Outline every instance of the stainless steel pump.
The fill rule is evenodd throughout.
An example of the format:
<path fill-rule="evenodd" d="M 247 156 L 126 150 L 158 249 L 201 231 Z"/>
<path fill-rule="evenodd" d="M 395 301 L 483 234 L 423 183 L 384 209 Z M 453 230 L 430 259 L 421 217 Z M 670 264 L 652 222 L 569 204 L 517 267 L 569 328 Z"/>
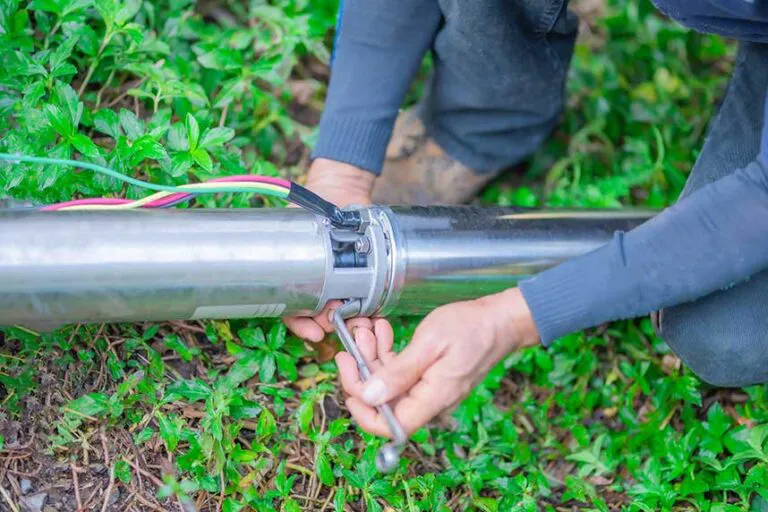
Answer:
<path fill-rule="evenodd" d="M 332 299 L 359 299 L 361 315 L 423 314 L 442 304 L 473 298 L 512 287 L 520 280 L 565 260 L 590 251 L 609 241 L 615 231 L 631 229 L 651 216 L 648 211 L 542 211 L 501 208 L 449 207 L 379 207 L 362 210 L 363 224 L 357 232 L 333 228 L 325 219 L 298 209 L 87 211 L 48 212 L 0 209 L 0 325 L 55 325 L 78 322 L 113 322 L 315 315 Z"/>
<path fill-rule="evenodd" d="M 370 374 L 342 320 L 355 315 L 421 314 L 447 303 L 484 296 L 513 286 L 520 280 L 607 243 L 616 231 L 628 231 L 652 216 L 649 211 L 543 211 L 502 208 L 450 207 L 374 207 L 361 210 L 362 223 L 357 230 L 335 228 L 327 219 L 298 209 L 75 211 L 47 212 L 18 209 L 0 210 L 0 325 L 27 325 L 38 329 L 76 322 L 114 322 L 317 315 L 331 300 L 345 300 L 332 319 L 347 350 L 355 356 L 364 379 Z M 394 440 L 380 452 L 377 462 L 383 472 L 395 468 L 406 437 L 387 405 L 379 410 L 389 423 Z"/>

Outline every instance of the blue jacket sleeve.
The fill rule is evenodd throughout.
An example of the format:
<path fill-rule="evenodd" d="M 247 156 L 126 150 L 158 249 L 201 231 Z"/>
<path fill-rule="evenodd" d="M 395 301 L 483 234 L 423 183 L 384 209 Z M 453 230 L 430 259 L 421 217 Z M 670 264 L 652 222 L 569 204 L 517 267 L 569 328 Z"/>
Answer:
<path fill-rule="evenodd" d="M 410 84 L 435 36 L 442 15 L 436 0 L 347 0 L 342 2 L 328 94 L 319 129 L 319 136 L 312 158 L 323 157 L 351 164 L 378 174 L 381 168 L 394 121 Z"/>
<path fill-rule="evenodd" d="M 663 308 L 691 301 L 713 292 L 742 282 L 754 274 L 768 267 L 768 124 L 763 130 L 761 150 L 755 161 L 746 167 L 703 187 L 654 218 L 628 233 L 617 233 L 610 243 L 584 256 L 575 258 L 521 283 L 520 288 L 531 310 L 542 341 L 546 345 L 560 336 L 610 321 L 635 317 Z M 768 100 L 764 119 L 768 119 Z"/>

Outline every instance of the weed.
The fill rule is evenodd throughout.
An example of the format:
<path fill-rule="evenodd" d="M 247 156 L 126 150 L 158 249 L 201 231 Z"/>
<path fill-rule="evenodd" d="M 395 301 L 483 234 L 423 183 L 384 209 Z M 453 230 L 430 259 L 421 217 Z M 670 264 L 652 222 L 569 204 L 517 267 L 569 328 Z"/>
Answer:
<path fill-rule="evenodd" d="M 380 440 L 361 432 L 348 421 L 327 346 L 307 348 L 273 320 L 66 327 L 49 334 L 16 328 L 0 330 L 0 456 L 9 475 L 32 473 L 34 481 L 66 482 L 67 491 L 58 497 L 62 509 L 109 504 L 108 486 L 118 489 L 116 509 L 260 510 L 550 511 L 559 506 L 587 510 L 744 510 L 752 495 L 768 496 L 768 387 L 724 391 L 708 388 L 688 372 L 653 333 L 649 321 L 623 322 L 563 338 L 551 351 L 536 348 L 510 356 L 451 414 L 415 434 L 399 471 L 385 478 L 375 471 L 374 456 Z M 217 2 L 114 0 L 0 0 L 0 151 L 89 160 L 161 184 L 173 185 L 249 171 L 296 178 L 305 165 L 325 87 L 336 5 L 324 0 Z M 608 2 L 603 15 L 589 21 L 576 51 L 569 84 L 569 104 L 563 123 L 513 185 L 506 175 L 486 189 L 481 201 L 488 204 L 611 207 L 627 204 L 662 206 L 675 200 L 698 152 L 713 106 L 723 92 L 734 46 L 718 38 L 687 32 L 654 12 L 650 2 Z M 36 163 L 0 166 L 0 196 L 45 203 L 83 196 L 139 196 L 141 191 L 104 176 Z M 277 203 L 220 195 L 199 200 L 203 206 L 241 207 Z M 399 345 L 408 341 L 417 321 L 405 318 L 394 323 Z M 84 486 L 103 490 L 88 499 Z"/>

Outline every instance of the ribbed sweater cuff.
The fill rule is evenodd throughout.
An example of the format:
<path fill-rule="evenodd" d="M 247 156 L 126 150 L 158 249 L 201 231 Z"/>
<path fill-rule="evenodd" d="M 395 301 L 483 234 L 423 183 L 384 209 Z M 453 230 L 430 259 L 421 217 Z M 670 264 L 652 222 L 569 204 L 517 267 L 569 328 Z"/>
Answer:
<path fill-rule="evenodd" d="M 529 307 L 543 345 L 548 346 L 560 337 L 583 328 L 584 320 L 592 306 L 589 297 L 595 293 L 595 284 L 603 280 L 593 271 L 601 265 L 583 265 L 576 270 L 568 261 L 520 283 L 519 287 Z"/>
<path fill-rule="evenodd" d="M 381 172 L 382 166 L 393 125 L 393 120 L 370 120 L 331 114 L 327 114 L 322 119 L 320 124 L 318 141 L 312 154 L 312 158 L 325 158 L 350 164 L 369 171 L 377 175 Z"/>

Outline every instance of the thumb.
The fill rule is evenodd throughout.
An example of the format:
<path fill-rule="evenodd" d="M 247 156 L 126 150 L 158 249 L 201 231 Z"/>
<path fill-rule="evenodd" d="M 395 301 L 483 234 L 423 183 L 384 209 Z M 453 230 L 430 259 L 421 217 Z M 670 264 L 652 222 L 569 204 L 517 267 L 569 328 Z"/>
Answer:
<path fill-rule="evenodd" d="M 363 387 L 362 394 L 363 401 L 372 406 L 377 406 L 390 401 L 408 391 L 413 385 L 417 383 L 428 367 L 432 365 L 439 355 L 436 351 L 430 349 L 428 344 L 412 343 L 373 374 Z"/>

